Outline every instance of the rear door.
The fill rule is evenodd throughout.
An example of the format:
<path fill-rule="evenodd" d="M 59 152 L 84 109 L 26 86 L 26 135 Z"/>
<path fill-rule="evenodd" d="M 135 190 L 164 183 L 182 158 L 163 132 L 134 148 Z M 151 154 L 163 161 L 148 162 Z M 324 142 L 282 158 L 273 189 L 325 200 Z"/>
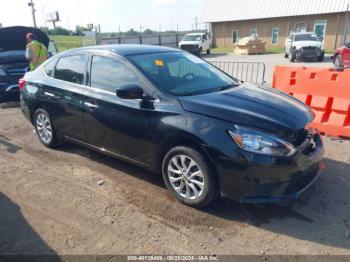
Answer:
<path fill-rule="evenodd" d="M 89 145 L 90 144 L 116 154 L 121 157 L 134 160 L 140 163 L 147 163 L 149 158 L 149 152 L 150 144 L 147 137 L 152 131 L 149 121 L 149 112 L 153 112 L 153 108 L 148 108 L 142 107 L 139 100 L 129 100 L 121 99 L 116 96 L 116 92 L 117 88 L 125 85 L 136 84 L 144 88 L 147 94 L 147 88 L 139 76 L 133 71 L 122 61 L 113 57 L 96 55 L 91 56 L 90 79 L 90 87 L 85 90 L 84 95 L 84 122 Z"/>
<path fill-rule="evenodd" d="M 83 127 L 83 120 L 82 116 L 83 104 L 83 91 L 85 87 L 86 81 L 87 65 L 89 56 L 86 54 L 80 54 L 78 55 L 74 55 L 62 57 L 59 59 L 52 74 L 53 78 L 49 77 L 48 81 L 45 82 L 44 91 L 43 95 L 48 104 L 50 114 L 54 126 L 58 132 L 71 138 L 72 138 L 84 141 L 86 139 Z M 46 74 L 50 74 L 49 70 Z"/>

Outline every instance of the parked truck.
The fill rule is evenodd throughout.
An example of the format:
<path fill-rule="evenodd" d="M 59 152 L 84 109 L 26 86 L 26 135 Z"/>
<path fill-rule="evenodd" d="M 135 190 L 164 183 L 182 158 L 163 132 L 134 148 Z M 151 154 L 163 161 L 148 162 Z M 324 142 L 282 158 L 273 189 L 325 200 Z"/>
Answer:
<path fill-rule="evenodd" d="M 209 34 L 205 33 L 189 33 L 191 34 L 187 34 L 184 36 L 179 44 L 179 48 L 188 52 L 196 55 L 200 57 L 203 52 L 205 52 L 209 55 L 212 47 L 212 41 Z"/>

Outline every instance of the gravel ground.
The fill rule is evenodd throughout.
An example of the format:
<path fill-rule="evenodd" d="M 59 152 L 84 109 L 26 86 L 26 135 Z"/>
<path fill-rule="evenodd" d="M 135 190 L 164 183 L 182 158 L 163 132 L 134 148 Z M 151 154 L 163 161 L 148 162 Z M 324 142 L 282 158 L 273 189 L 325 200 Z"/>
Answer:
<path fill-rule="evenodd" d="M 241 55 L 218 53 L 213 53 L 209 55 L 203 55 L 204 59 L 215 61 L 215 60 L 220 61 L 246 62 L 262 62 L 265 64 L 266 68 L 265 76 L 266 86 L 271 86 L 273 75 L 273 70 L 275 65 L 303 66 L 312 67 L 334 67 L 331 60 L 329 55 L 326 56 L 323 62 L 315 62 L 311 61 L 307 62 L 303 61 L 297 61 L 293 63 L 290 62 L 289 59 L 284 58 L 284 54 L 274 54 L 252 55 Z"/>
<path fill-rule="evenodd" d="M 239 254 L 268 254 L 343 254 L 350 255 L 350 142 L 325 138 L 326 152 L 325 161 L 327 168 L 321 178 L 295 202 L 291 205 L 244 205 L 226 200 L 219 200 L 209 208 L 198 210 L 180 205 L 164 187 L 161 177 L 117 160 L 71 144 L 67 144 L 55 150 L 49 150 L 40 144 L 32 127 L 25 119 L 18 108 L 8 108 L 0 110 L 0 254 L 57 254 L 61 255 L 84 254 L 178 254 L 206 254 L 210 255 Z"/>

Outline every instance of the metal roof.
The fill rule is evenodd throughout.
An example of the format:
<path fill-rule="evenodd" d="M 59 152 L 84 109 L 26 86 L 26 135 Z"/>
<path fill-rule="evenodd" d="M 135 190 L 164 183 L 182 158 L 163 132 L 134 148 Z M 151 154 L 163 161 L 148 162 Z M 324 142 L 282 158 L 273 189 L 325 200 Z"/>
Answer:
<path fill-rule="evenodd" d="M 295 16 L 309 15 L 331 13 L 344 12 L 347 10 L 350 0 L 206 0 L 201 16 L 201 22 L 213 22 L 234 21 L 238 21 L 258 19 L 282 17 Z"/>

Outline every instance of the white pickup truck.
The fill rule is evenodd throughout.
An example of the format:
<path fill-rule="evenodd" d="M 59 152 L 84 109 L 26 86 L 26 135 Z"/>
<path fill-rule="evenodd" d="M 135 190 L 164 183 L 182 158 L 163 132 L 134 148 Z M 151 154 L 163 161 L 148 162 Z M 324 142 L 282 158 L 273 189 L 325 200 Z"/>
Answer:
<path fill-rule="evenodd" d="M 202 53 L 203 52 L 207 52 L 205 53 L 210 54 L 210 51 L 212 47 L 212 41 L 209 35 L 205 33 L 190 33 L 192 34 L 187 34 L 184 36 L 179 44 L 179 48 L 188 52 L 196 55 L 200 57 Z"/>

